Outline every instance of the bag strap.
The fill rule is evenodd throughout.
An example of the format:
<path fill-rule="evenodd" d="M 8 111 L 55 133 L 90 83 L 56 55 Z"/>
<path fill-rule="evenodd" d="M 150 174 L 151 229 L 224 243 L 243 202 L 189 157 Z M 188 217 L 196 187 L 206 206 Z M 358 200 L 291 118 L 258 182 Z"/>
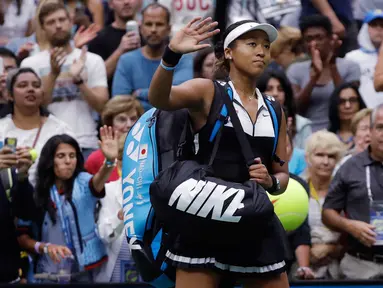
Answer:
<path fill-rule="evenodd" d="M 272 157 L 273 155 L 273 160 L 277 162 L 282 166 L 284 165 L 285 161 L 281 160 L 276 153 L 280 131 L 282 115 L 282 109 L 278 102 L 274 100 L 271 100 L 269 96 L 262 94 L 263 97 L 269 111 L 270 112 L 274 130 L 275 135 L 274 140 L 273 150 Z"/>
<path fill-rule="evenodd" d="M 246 136 L 232 102 L 233 96 L 233 92 L 229 84 L 225 83 L 224 89 L 220 89 L 220 95 L 224 103 L 224 105 L 227 109 L 234 129 L 241 148 L 242 155 L 243 155 L 245 160 L 248 167 L 254 164 L 254 155 L 250 145 L 246 137 Z M 225 122 L 222 122 L 222 127 Z M 219 145 L 216 142 L 215 145 Z M 214 146 L 213 149 L 214 151 Z"/>

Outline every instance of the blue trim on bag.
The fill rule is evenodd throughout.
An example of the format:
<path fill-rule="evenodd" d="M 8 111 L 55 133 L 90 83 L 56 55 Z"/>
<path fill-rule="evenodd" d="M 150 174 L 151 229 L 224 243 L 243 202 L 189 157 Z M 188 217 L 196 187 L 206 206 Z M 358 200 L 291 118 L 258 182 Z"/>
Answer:
<path fill-rule="evenodd" d="M 160 288 L 169 288 L 174 287 L 174 281 L 170 280 L 165 274 L 163 274 L 157 278 L 153 281 L 148 284 L 152 285 L 153 287 Z"/>
<path fill-rule="evenodd" d="M 213 128 L 212 133 L 209 139 L 209 142 L 213 142 L 219 130 L 222 125 L 222 120 L 218 119 L 215 124 Z M 227 109 L 225 105 L 223 105 L 223 106 L 220 113 L 220 118 L 224 119 L 227 117 L 228 113 Z M 231 100 L 233 100 L 233 93 L 231 88 L 230 85 L 227 89 L 227 92 Z"/>
<path fill-rule="evenodd" d="M 279 137 L 279 132 L 278 121 L 276 113 L 274 109 L 274 108 L 269 100 L 265 98 L 266 101 L 265 102 L 271 115 L 274 129 L 274 133 L 275 133 L 273 150 L 272 155 L 275 155 L 278 141 Z"/>

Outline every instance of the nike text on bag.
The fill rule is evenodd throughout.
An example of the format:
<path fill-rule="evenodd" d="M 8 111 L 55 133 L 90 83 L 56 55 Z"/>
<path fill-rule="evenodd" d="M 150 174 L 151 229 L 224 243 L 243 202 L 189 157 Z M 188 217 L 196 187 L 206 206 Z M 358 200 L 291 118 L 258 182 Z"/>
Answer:
<path fill-rule="evenodd" d="M 167 242 L 171 240 L 168 231 L 163 233 L 162 227 L 150 203 L 149 188 L 159 172 L 167 168 L 178 159 L 190 159 L 189 155 L 192 151 L 193 143 L 187 110 L 168 112 L 155 109 L 151 109 L 144 114 L 131 129 L 126 139 L 124 149 L 122 171 L 123 206 L 126 235 L 138 270 L 143 280 L 155 287 L 174 287 L 175 271 L 163 262 L 166 251 Z M 209 140 L 213 142 L 228 113 L 220 98 L 220 104 L 216 113 L 217 119 Z M 275 135 L 279 131 L 280 113 L 268 100 L 268 106 L 275 116 L 273 120 Z M 223 201 L 222 199 L 233 191 L 228 188 L 230 191 L 223 192 L 219 198 L 224 202 L 223 209 L 226 216 L 229 211 L 225 201 L 230 201 L 231 197 Z M 225 87 L 215 82 L 216 94 L 225 93 Z M 192 201 L 193 209 L 197 208 L 197 203 L 203 199 L 199 196 Z M 208 189 L 212 184 L 205 184 L 202 192 L 208 194 Z M 212 191 L 219 193 L 221 186 L 217 184 Z M 213 209 L 218 214 L 218 206 Z M 176 199 L 174 205 L 180 201 Z M 238 216 L 232 214 L 234 218 Z"/>
<path fill-rule="evenodd" d="M 250 180 L 243 183 L 230 182 L 214 177 L 214 173 L 211 168 L 221 139 L 222 126 L 221 124 L 214 146 L 209 165 L 202 165 L 195 161 L 188 160 L 175 162 L 167 169 L 161 171 L 150 187 L 151 201 L 157 216 L 170 233 L 174 232 L 192 241 L 204 239 L 222 244 L 237 242 L 248 240 L 253 236 L 248 233 L 250 227 L 264 225 L 274 214 L 273 206 L 263 188 L 255 182 Z M 227 84 L 225 88 L 228 93 L 220 93 L 223 99 L 241 147 L 242 152 L 248 166 L 253 164 L 254 156 L 232 104 L 232 91 Z M 236 239 L 226 237 L 228 232 L 236 234 Z"/>

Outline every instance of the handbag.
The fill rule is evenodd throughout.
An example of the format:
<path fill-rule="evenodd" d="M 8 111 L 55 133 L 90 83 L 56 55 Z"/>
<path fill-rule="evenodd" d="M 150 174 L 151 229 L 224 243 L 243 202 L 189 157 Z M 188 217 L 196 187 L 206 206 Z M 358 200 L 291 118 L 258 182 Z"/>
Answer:
<path fill-rule="evenodd" d="M 224 180 L 214 176 L 212 166 L 221 139 L 224 122 L 223 120 L 213 147 L 208 164 L 201 164 L 193 160 L 177 160 L 168 168 L 160 172 L 150 187 L 150 199 L 156 215 L 164 228 L 190 241 L 199 241 L 204 238 L 208 241 L 223 244 L 238 241 L 248 240 L 252 237 L 259 237 L 263 231 L 261 227 L 267 224 L 274 214 L 274 208 L 263 187 L 254 181 L 249 180 L 243 183 L 238 183 Z M 233 94 L 231 87 L 226 83 L 224 91 L 219 94 L 223 99 L 240 145 L 242 153 L 248 167 L 254 163 L 253 153 L 236 113 L 232 102 Z M 257 233 L 249 233 L 249 229 L 256 229 Z M 236 237 L 227 237 L 232 234 Z"/>

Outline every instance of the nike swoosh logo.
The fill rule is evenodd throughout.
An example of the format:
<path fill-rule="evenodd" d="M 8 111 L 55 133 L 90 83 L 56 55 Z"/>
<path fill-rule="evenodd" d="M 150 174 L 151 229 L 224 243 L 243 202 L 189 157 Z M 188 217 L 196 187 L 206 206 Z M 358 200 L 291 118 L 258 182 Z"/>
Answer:
<path fill-rule="evenodd" d="M 274 199 L 276 200 L 272 200 L 271 202 L 273 205 L 280 199 Z"/>

